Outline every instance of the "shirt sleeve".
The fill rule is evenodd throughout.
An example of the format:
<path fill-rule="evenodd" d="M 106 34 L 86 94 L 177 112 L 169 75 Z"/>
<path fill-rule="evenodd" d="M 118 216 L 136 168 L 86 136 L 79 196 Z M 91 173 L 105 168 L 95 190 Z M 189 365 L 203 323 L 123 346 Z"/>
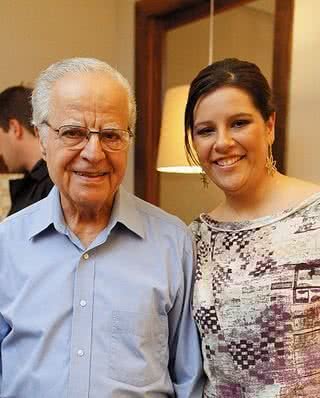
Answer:
<path fill-rule="evenodd" d="M 171 310 L 169 315 L 170 333 L 169 350 L 170 348 L 170 360 L 169 367 L 176 395 L 176 398 L 198 398 L 202 397 L 204 380 L 203 368 L 200 344 L 197 328 L 192 316 L 191 304 L 192 296 L 193 272 L 194 257 L 192 247 L 192 242 L 191 237 L 187 234 L 185 247 L 182 260 L 183 264 L 183 273 L 182 280 L 174 306 Z"/>

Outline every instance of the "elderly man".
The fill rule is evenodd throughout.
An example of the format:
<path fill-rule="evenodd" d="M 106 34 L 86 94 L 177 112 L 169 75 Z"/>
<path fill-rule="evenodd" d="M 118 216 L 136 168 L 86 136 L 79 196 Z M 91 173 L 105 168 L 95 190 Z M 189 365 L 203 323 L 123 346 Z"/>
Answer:
<path fill-rule="evenodd" d="M 0 152 L 9 171 L 15 173 L 24 173 L 24 177 L 20 179 L 14 179 L 9 182 L 11 203 L 11 207 L 8 214 L 10 215 L 34 203 L 47 196 L 53 185 L 48 173 L 45 161 L 42 159 L 38 141 L 33 127 L 31 123 L 32 119 L 32 112 L 31 99 L 32 89 L 21 85 L 9 87 L 0 93 Z"/>
<path fill-rule="evenodd" d="M 185 226 L 177 219 L 126 192 L 120 185 L 126 169 L 128 149 L 133 133 L 135 118 L 135 102 L 128 83 L 119 73 L 103 62 L 92 59 L 75 58 L 54 64 L 41 74 L 33 93 L 34 123 L 40 135 L 42 153 L 55 186 L 47 198 L 6 219 L 0 226 L 0 335 L 1 351 L 0 374 L 0 396 L 20 398 L 158 398 L 162 397 L 193 398 L 202 396 L 202 379 L 201 360 L 197 332 L 190 313 L 190 295 L 192 275 L 192 243 Z"/>

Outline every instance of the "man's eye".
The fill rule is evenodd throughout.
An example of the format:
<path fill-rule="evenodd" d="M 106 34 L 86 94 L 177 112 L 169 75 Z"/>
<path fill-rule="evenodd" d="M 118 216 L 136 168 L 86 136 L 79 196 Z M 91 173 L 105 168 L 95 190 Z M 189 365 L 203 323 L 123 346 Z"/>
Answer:
<path fill-rule="evenodd" d="M 62 137 L 69 138 L 77 138 L 86 136 L 86 131 L 80 129 L 74 128 L 68 128 L 70 129 L 63 130 L 61 133 Z"/>
<path fill-rule="evenodd" d="M 102 138 L 108 141 L 116 141 L 121 140 L 121 137 L 119 133 L 115 131 L 104 131 L 100 134 L 102 134 Z"/>

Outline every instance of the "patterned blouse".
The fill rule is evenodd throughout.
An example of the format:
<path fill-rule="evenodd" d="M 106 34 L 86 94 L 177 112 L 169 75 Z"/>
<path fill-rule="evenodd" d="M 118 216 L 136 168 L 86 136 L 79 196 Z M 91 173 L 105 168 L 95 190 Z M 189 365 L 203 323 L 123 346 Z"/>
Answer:
<path fill-rule="evenodd" d="M 197 250 L 197 263 L 194 288 L 193 311 L 201 337 L 205 371 L 208 377 L 203 397 L 218 398 L 320 398 L 320 193 L 316 193 L 294 209 L 289 209 L 279 214 L 243 222 L 217 222 L 204 213 L 190 225 L 195 238 Z"/>

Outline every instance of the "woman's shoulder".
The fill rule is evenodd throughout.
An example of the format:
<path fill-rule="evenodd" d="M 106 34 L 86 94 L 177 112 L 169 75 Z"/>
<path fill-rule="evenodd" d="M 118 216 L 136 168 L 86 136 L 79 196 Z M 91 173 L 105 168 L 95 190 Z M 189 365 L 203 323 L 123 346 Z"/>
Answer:
<path fill-rule="evenodd" d="M 290 197 L 291 199 L 297 202 L 302 202 L 315 195 L 318 193 L 320 194 L 320 185 L 314 183 L 309 181 L 301 180 L 296 178 L 290 177 L 286 177 L 286 188 L 285 192 L 288 201 Z"/>
<path fill-rule="evenodd" d="M 211 226 L 210 228 L 210 224 L 206 223 L 204 219 L 205 217 L 205 213 L 201 213 L 198 217 L 189 224 L 189 228 L 193 236 L 196 241 L 203 240 L 207 240 L 211 233 L 213 232 Z"/>
<path fill-rule="evenodd" d="M 200 226 L 202 222 L 200 218 L 200 215 L 190 223 L 189 226 L 188 226 L 191 231 L 194 235 L 200 230 Z"/>

